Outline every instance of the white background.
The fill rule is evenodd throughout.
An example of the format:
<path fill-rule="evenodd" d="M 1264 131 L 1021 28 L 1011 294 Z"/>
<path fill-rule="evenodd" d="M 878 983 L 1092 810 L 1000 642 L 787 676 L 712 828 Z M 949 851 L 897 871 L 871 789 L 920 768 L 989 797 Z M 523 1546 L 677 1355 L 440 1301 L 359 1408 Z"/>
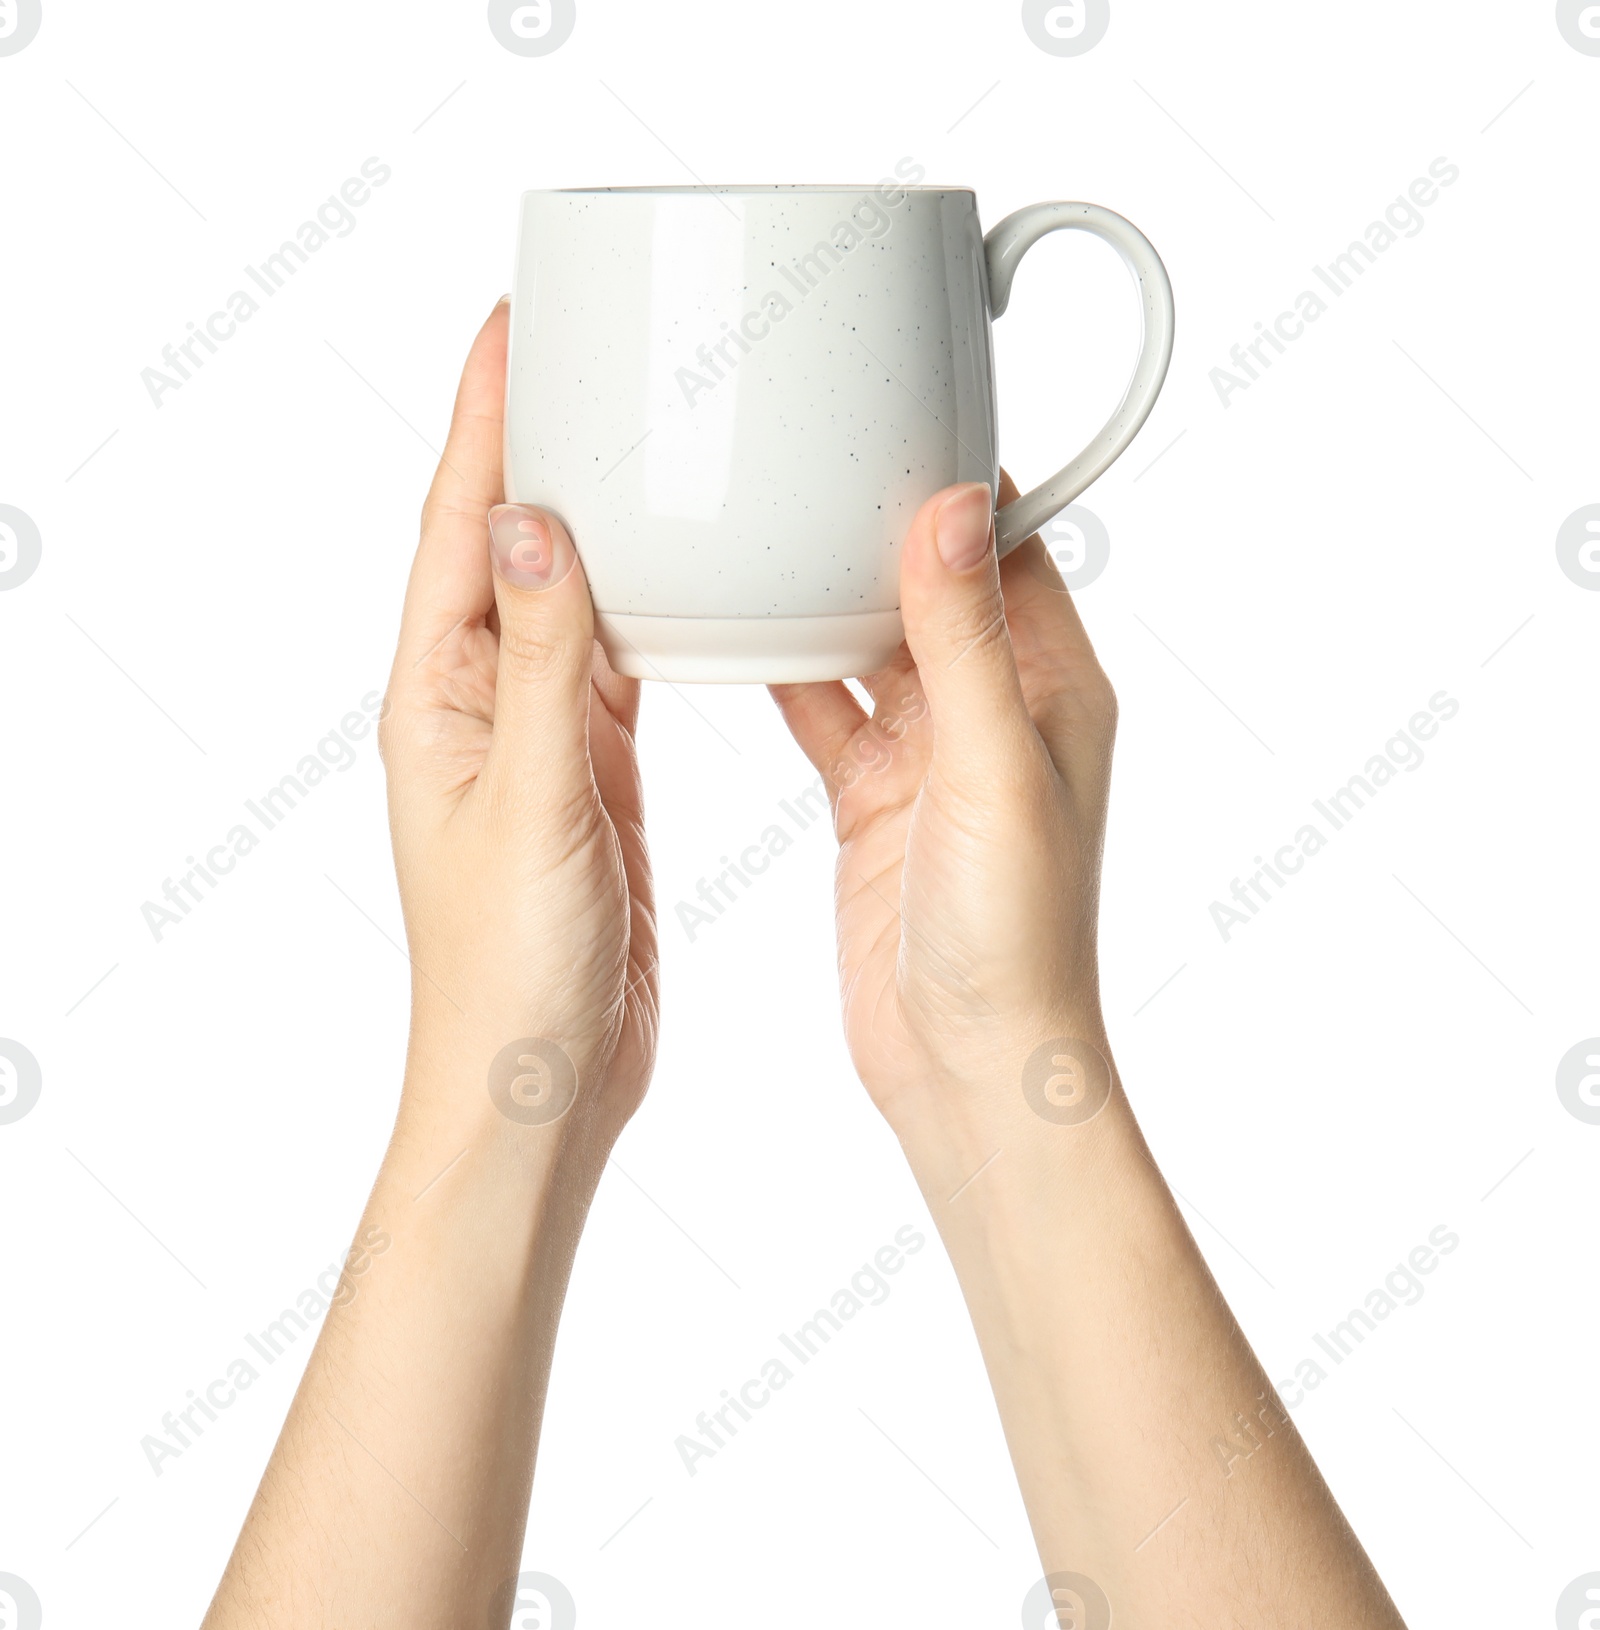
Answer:
<path fill-rule="evenodd" d="M 480 7 L 46 3 L 38 39 L 0 64 L 0 498 L 38 523 L 43 564 L 0 602 L 5 797 L 0 802 L 0 1029 L 41 1061 L 42 1099 L 0 1134 L 0 1568 L 31 1583 L 51 1625 L 184 1625 L 203 1613 L 310 1348 L 309 1335 L 158 1478 L 140 1446 L 344 1249 L 384 1144 L 401 1069 L 408 975 L 372 740 L 157 944 L 139 910 L 385 679 L 419 509 L 468 340 L 508 281 L 517 194 L 526 187 L 695 180 L 871 183 L 909 155 L 937 182 L 976 187 L 986 224 L 1038 198 L 1092 199 L 1130 215 L 1167 258 L 1180 315 L 1167 392 L 1133 450 L 1084 500 L 1111 532 L 1111 565 L 1079 602 L 1123 703 L 1103 901 L 1106 1002 L 1121 1071 L 1203 1249 L 1273 1377 L 1281 1380 L 1440 1223 L 1461 1245 L 1294 1414 L 1412 1627 L 1551 1622 L 1559 1591 L 1600 1562 L 1594 1212 L 1600 1134 L 1557 1100 L 1557 1060 L 1600 1028 L 1595 931 L 1595 669 L 1600 601 L 1557 569 L 1559 523 L 1598 501 L 1595 126 L 1600 64 L 1563 41 L 1550 6 L 1116 2 L 1105 40 L 1076 59 L 1037 49 L 1012 5 L 672 5 L 585 0 L 564 48 L 524 59 L 495 43 Z M 1011 1624 L 1039 1570 L 963 1304 L 896 1147 L 853 1078 L 839 1035 L 830 920 L 831 837 L 820 823 L 693 944 L 672 912 L 813 778 L 761 690 L 647 688 L 641 739 L 663 923 L 665 1038 L 653 1088 L 600 1190 L 562 1327 L 525 1559 L 572 1590 L 583 1625 Z M 1054 238 L 1032 254 L 996 333 L 1005 462 L 1028 485 L 1090 436 L 1127 376 L 1137 332 L 1128 278 L 1103 245 Z M 673 1445 L 908 1221 L 931 1245 L 738 1438 L 689 1478 Z M 1282 894 L 1225 944 L 1207 910 L 1442 689 L 1460 712 Z M 394 173 L 336 239 L 159 410 L 139 378 L 373 155 Z M 1267 374 L 1224 408 L 1208 376 L 1442 155 L 1461 178 Z"/>

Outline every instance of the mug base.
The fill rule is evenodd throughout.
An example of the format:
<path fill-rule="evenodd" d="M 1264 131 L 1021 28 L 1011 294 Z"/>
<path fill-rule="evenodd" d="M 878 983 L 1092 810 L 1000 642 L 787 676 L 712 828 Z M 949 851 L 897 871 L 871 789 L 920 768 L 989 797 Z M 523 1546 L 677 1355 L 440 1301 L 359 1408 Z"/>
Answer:
<path fill-rule="evenodd" d="M 850 678 L 878 671 L 894 656 L 904 637 L 899 611 L 826 616 L 717 618 L 709 619 L 596 612 L 596 632 L 613 669 L 624 676 L 680 683 L 733 684 L 799 683 Z"/>

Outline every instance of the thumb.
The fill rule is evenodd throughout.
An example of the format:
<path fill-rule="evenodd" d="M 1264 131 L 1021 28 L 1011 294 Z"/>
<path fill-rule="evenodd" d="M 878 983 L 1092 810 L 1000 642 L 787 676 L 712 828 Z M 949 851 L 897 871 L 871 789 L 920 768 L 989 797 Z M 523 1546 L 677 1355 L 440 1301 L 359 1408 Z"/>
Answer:
<path fill-rule="evenodd" d="M 936 745 L 949 748 L 962 758 L 986 759 L 1013 744 L 1029 723 L 1005 615 L 994 542 L 992 493 L 986 483 L 969 483 L 944 490 L 922 505 L 907 536 L 901 565 L 901 607 L 907 640 L 933 720 Z"/>
<path fill-rule="evenodd" d="M 574 793 L 590 779 L 587 730 L 594 633 L 593 610 L 586 579 L 565 525 L 551 512 L 532 506 L 503 504 L 489 511 L 490 549 L 500 630 L 492 741 L 484 773 L 491 786 L 507 792 L 544 798 Z"/>

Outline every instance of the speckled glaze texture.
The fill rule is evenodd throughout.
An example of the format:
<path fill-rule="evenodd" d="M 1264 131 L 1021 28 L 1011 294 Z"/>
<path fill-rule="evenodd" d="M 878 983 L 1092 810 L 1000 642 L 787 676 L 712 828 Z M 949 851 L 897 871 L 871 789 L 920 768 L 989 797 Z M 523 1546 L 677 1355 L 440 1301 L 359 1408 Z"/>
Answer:
<path fill-rule="evenodd" d="M 512 306 L 506 413 L 506 498 L 548 507 L 565 521 L 589 575 L 602 641 L 620 671 L 675 680 L 768 681 L 849 676 L 882 664 L 898 645 L 898 552 L 910 518 L 929 495 L 952 482 L 997 481 L 997 424 L 990 330 L 990 280 L 999 273 L 1007 291 L 1016 260 L 1040 233 L 1085 221 L 1006 222 L 1005 255 L 985 245 L 972 192 L 888 184 L 856 188 L 681 188 L 538 192 L 524 194 Z M 1144 419 L 1161 381 L 1130 402 L 1079 462 L 1107 464 Z M 1051 513 L 1071 502 L 1071 467 L 1022 502 Z"/>

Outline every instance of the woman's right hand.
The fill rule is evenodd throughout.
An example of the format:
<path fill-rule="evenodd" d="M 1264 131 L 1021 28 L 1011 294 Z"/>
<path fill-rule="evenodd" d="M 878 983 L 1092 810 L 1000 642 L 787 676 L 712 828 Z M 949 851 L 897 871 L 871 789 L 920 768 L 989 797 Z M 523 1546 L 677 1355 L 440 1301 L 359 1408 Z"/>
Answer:
<path fill-rule="evenodd" d="M 1146 1147 L 1110 1061 L 1097 988 L 1096 919 L 1116 703 L 1073 607 L 1037 537 L 997 563 L 986 486 L 936 494 L 916 516 L 903 550 L 901 585 L 907 644 L 891 667 L 865 681 L 876 705 L 870 721 L 842 684 L 782 688 L 777 695 L 792 730 L 832 789 L 840 846 L 837 880 L 840 961 L 848 1041 L 863 1080 L 898 1134 L 955 1266 L 984 1356 L 1044 1566 L 1026 1611 L 1088 1624 L 1403 1627 L 1216 1287 Z M 1231 1476 L 1216 1447 L 1231 1422 L 1250 1424 L 1249 1475 Z"/>
<path fill-rule="evenodd" d="M 786 722 L 829 787 L 840 845 L 836 887 L 839 953 L 847 1038 L 860 1078 L 903 1140 L 960 1138 L 986 1148 L 1023 1105 L 1025 1085 L 1102 1108 L 1111 1089 L 1095 962 L 1099 874 L 1116 712 L 1115 698 L 1067 592 L 1037 536 L 997 562 L 988 487 L 976 484 L 944 490 L 922 505 L 905 540 L 900 576 L 906 643 L 889 667 L 863 681 L 876 706 L 870 718 L 842 683 L 775 687 Z M 1054 1039 L 1080 1042 L 1083 1056 L 1045 1069 L 1037 1082 L 1025 1082 L 1032 1054 Z M 1016 495 L 1006 477 L 1001 498 Z"/>

